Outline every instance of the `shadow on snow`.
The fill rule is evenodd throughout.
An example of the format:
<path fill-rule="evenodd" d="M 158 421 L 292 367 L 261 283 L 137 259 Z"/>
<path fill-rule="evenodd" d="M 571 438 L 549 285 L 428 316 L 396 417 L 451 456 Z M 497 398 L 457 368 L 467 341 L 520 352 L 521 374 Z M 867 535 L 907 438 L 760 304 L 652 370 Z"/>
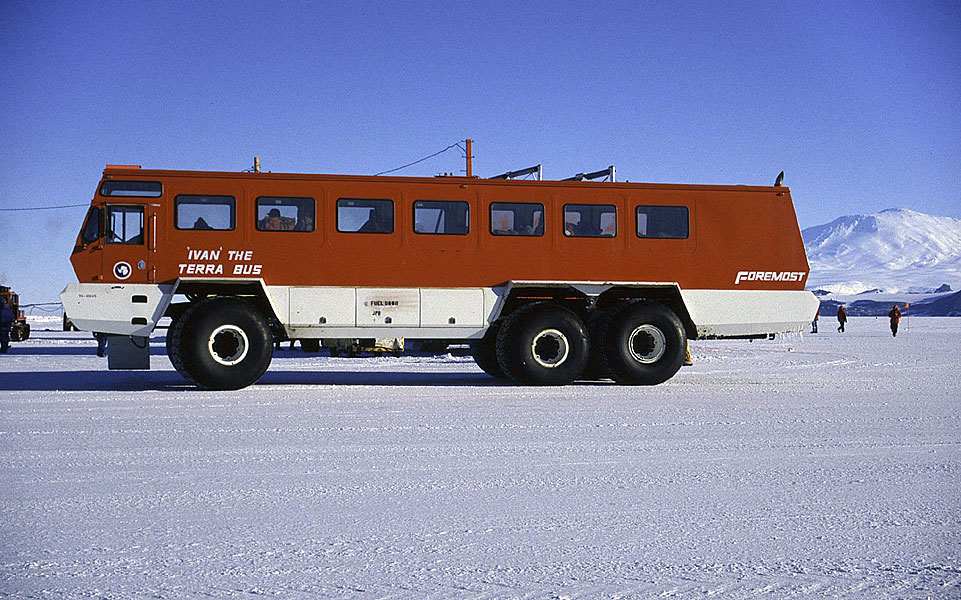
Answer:
<path fill-rule="evenodd" d="M 173 371 L 110 371 L 105 369 L 92 371 L 31 371 L 0 373 L 0 391 L 203 391 L 182 378 L 179 374 Z M 347 386 L 439 386 L 469 387 L 510 385 L 506 382 L 481 373 L 367 372 L 345 371 L 307 372 L 303 371 L 271 370 L 248 389 L 254 390 L 263 386 L 322 386 L 326 385 Z"/>

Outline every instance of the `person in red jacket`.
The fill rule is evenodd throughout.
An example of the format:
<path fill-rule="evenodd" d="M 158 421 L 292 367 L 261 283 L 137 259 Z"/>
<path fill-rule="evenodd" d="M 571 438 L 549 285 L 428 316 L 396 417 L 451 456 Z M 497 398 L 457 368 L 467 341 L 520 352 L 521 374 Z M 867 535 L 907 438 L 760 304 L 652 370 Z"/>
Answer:
<path fill-rule="evenodd" d="M 899 322 L 902 314 L 896 304 L 888 314 L 890 321 L 890 325 L 893 337 L 896 337 L 898 332 Z"/>
<path fill-rule="evenodd" d="M 845 329 L 845 325 L 847 321 L 847 314 L 845 309 L 843 305 L 840 305 L 837 312 L 837 318 L 839 323 L 838 332 L 844 333 Z"/>

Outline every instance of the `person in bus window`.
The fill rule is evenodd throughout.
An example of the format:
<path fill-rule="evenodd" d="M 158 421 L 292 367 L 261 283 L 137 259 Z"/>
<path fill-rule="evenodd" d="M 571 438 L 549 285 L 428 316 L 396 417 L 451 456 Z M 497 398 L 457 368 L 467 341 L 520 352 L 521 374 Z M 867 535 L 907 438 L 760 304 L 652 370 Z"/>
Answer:
<path fill-rule="evenodd" d="M 281 214 L 278 208 L 271 208 L 265 217 L 261 219 L 260 226 L 260 230 L 280 230 L 280 222 Z"/>
<path fill-rule="evenodd" d="M 295 231 L 313 231 L 313 222 L 310 216 L 303 216 L 300 220 L 295 227 Z"/>
<path fill-rule="evenodd" d="M 535 213 L 533 216 L 533 235 L 540 236 L 544 234 L 544 224 L 541 218 L 541 213 Z"/>
<path fill-rule="evenodd" d="M 389 220 L 384 212 L 377 209 L 372 209 L 367 221 L 358 230 L 359 233 L 389 233 L 391 228 L 390 225 Z"/>
<path fill-rule="evenodd" d="M 616 236 L 616 218 L 611 218 L 606 224 L 602 224 L 602 229 L 599 235 L 606 237 L 612 237 Z"/>
<path fill-rule="evenodd" d="M 207 223 L 203 217 L 198 217 L 193 226 L 193 230 L 212 230 L 212 227 Z"/>
<path fill-rule="evenodd" d="M 283 217 L 280 210 L 276 208 L 272 208 L 260 223 L 260 230 L 279 231 L 290 231 L 295 229 L 295 219 L 290 217 Z"/>
<path fill-rule="evenodd" d="M 574 233 L 578 236 L 583 237 L 597 237 L 601 235 L 600 227 L 586 218 L 582 216 L 581 220 L 575 227 Z"/>

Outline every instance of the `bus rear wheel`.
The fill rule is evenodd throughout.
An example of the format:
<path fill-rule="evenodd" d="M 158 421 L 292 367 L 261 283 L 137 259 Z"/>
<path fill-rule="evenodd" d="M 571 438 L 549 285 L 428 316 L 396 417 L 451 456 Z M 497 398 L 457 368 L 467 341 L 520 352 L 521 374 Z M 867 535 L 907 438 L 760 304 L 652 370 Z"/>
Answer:
<path fill-rule="evenodd" d="M 259 380 L 270 364 L 273 350 L 273 337 L 267 321 L 257 309 L 245 300 L 229 297 L 219 297 L 202 301 L 188 309 L 181 318 L 183 322 L 180 338 L 180 349 L 182 364 L 192 380 L 203 387 L 216 390 L 233 390 L 243 388 Z"/>
<path fill-rule="evenodd" d="M 486 373 L 496 378 L 503 379 L 508 378 L 502 369 L 499 364 L 496 353 L 496 347 L 497 335 L 502 323 L 501 321 L 496 321 L 489 326 L 482 339 L 471 344 L 472 355 L 477 365 Z"/>
<path fill-rule="evenodd" d="M 680 368 L 684 360 L 687 341 L 684 326 L 674 312 L 661 304 L 645 301 L 636 301 L 627 304 L 613 315 L 604 332 L 601 350 L 604 361 L 615 381 L 619 383 L 635 385 L 655 385 L 670 379 Z"/>
<path fill-rule="evenodd" d="M 589 339 L 586 327 L 583 322 L 576 314 L 561 306 L 549 303 L 535 303 L 524 306 L 509 315 L 497 334 L 496 353 L 499 365 L 506 375 L 516 382 L 529 385 L 567 385 L 579 377 L 583 372 L 589 357 Z"/>

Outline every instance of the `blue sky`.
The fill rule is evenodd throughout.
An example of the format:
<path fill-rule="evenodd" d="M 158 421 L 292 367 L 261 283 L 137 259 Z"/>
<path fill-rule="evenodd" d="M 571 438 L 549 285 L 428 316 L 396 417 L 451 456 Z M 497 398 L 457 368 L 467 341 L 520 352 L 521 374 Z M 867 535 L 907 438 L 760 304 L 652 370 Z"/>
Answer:
<path fill-rule="evenodd" d="M 88 203 L 105 163 L 139 164 L 151 168 L 241 171 L 258 155 L 265 171 L 370 174 L 400 166 L 468 137 L 474 138 L 475 174 L 486 176 L 543 162 L 545 178 L 560 178 L 614 164 L 621 180 L 679 183 L 769 184 L 783 168 L 803 229 L 841 216 L 898 206 L 961 219 L 957 180 L 961 171 L 961 2 L 693 2 L 523 3 L 57 2 L 1 0 L 0 7 L 0 209 Z M 78 208 L 35 212 L 0 211 L 0 282 L 19 289 L 25 302 L 55 301 L 62 286 L 75 280 L 67 259 L 85 210 Z M 462 152 L 454 149 L 397 174 L 428 175 L 463 170 Z"/>

